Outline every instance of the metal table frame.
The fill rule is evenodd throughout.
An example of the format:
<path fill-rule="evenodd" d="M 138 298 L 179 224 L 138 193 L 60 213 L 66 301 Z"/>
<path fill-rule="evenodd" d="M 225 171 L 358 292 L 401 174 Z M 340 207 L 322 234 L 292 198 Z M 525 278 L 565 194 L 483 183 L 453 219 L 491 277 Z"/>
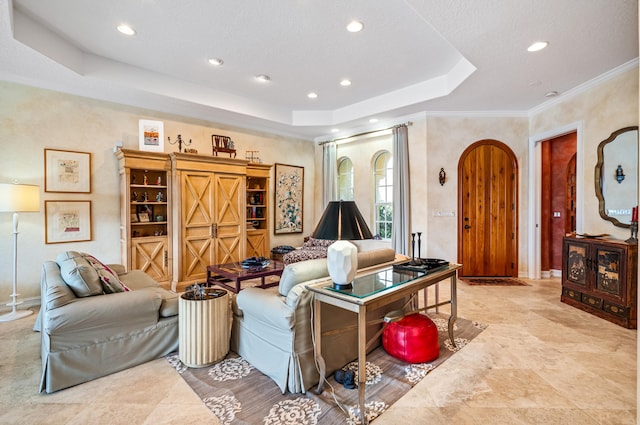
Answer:
<path fill-rule="evenodd" d="M 453 330 L 457 314 L 457 272 L 462 266 L 458 264 L 450 264 L 448 268 L 425 275 L 366 297 L 360 298 L 336 292 L 326 288 L 330 280 L 312 284 L 306 287 L 314 294 L 314 312 L 315 354 L 320 370 L 320 380 L 316 391 L 319 395 L 323 390 L 326 369 L 322 354 L 321 304 L 326 303 L 356 313 L 358 318 L 358 382 L 360 415 L 362 424 L 368 423 L 365 410 L 366 354 L 368 344 L 366 332 L 367 323 L 366 318 L 366 312 L 383 306 L 405 297 L 412 297 L 422 290 L 426 292 L 427 288 L 449 278 L 451 290 L 451 296 L 449 300 L 440 302 L 436 299 L 436 304 L 428 305 L 419 310 L 425 310 L 443 305 L 450 304 L 450 315 L 448 321 L 448 332 L 450 340 L 455 345 Z M 357 285 L 358 277 L 356 277 L 353 285 Z M 377 273 L 380 269 L 371 272 Z"/>

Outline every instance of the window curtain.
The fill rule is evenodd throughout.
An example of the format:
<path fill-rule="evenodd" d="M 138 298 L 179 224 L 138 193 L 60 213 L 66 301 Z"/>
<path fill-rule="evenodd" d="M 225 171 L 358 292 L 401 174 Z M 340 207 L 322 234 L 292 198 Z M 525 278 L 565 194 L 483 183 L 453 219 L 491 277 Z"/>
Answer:
<path fill-rule="evenodd" d="M 328 142 L 323 145 L 323 211 L 330 201 L 337 200 L 337 179 L 338 175 L 337 170 L 337 151 L 335 142 Z"/>
<path fill-rule="evenodd" d="M 392 232 L 392 247 L 397 253 L 409 255 L 409 228 L 410 224 L 409 207 L 410 203 L 409 172 L 408 130 L 406 125 L 399 125 L 394 127 L 392 131 L 393 137 L 393 202 L 392 217 L 393 221 Z"/>

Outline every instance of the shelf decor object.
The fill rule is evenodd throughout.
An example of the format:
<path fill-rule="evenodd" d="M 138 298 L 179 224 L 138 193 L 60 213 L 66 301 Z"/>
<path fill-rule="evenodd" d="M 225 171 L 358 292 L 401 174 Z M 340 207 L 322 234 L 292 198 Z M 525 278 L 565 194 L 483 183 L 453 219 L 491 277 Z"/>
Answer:
<path fill-rule="evenodd" d="M 304 185 L 304 167 L 275 163 L 275 182 L 274 223 L 274 234 L 299 233 L 303 232 L 303 207 Z"/>
<path fill-rule="evenodd" d="M 87 193 L 91 192 L 91 153 L 51 149 L 44 149 L 44 155 L 45 177 L 45 192 Z"/>
<path fill-rule="evenodd" d="M 6 304 L 12 308 L 11 312 L 6 314 L 0 315 L 0 322 L 4 322 L 16 320 L 33 314 L 31 310 L 25 310 L 17 311 L 17 305 L 22 304 L 17 299 L 18 295 L 17 290 L 17 249 L 18 227 L 18 212 L 40 212 L 40 190 L 39 186 L 34 185 L 14 184 L 4 183 L 0 185 L 0 212 L 13 212 L 13 265 L 11 302 Z"/>
<path fill-rule="evenodd" d="M 91 201 L 82 201 L 61 200 L 59 201 L 45 201 L 45 243 L 48 244 L 74 242 L 91 241 Z"/>
<path fill-rule="evenodd" d="M 179 151 L 177 152 L 182 152 L 182 147 L 185 146 L 185 153 L 186 151 L 186 147 L 191 145 L 192 141 L 190 138 L 188 142 L 183 141 L 181 137 L 181 134 L 179 134 L 174 142 L 171 142 L 170 137 L 166 137 L 169 144 L 173 145 L 177 143 L 178 145 Z"/>

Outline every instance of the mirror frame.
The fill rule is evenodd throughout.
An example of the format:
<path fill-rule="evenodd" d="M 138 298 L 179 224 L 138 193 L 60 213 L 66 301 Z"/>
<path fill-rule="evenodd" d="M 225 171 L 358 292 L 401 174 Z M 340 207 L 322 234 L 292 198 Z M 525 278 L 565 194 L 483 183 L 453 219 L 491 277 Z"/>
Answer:
<path fill-rule="evenodd" d="M 638 126 L 628 126 L 612 132 L 610 136 L 598 145 L 597 156 L 597 162 L 595 168 L 594 178 L 596 195 L 599 205 L 599 214 L 603 219 L 611 222 L 615 226 L 625 228 L 630 228 L 630 224 L 623 223 L 614 217 L 608 216 L 605 211 L 605 200 L 602 191 L 603 180 L 602 169 L 604 162 L 604 147 L 615 140 L 617 136 L 623 133 L 631 131 L 638 131 Z"/>

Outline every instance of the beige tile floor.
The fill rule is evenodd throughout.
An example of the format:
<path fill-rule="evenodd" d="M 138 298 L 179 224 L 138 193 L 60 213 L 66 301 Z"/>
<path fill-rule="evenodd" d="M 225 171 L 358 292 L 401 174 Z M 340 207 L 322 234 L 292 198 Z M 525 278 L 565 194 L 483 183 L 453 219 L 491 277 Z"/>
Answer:
<path fill-rule="evenodd" d="M 494 287 L 458 285 L 459 317 L 488 323 L 489 327 L 466 347 L 430 374 L 379 418 L 374 424 L 540 424 L 619 425 L 636 423 L 636 333 L 587 314 L 559 302 L 560 286 L 559 279 L 529 281 L 531 286 Z M 49 395 L 37 393 L 40 372 L 39 335 L 31 330 L 35 319 L 33 315 L 19 321 L 0 324 L 0 424 L 214 424 L 218 423 L 186 384 L 163 358 L 137 367 Z M 441 298 L 446 296 L 446 285 L 442 285 Z"/>

